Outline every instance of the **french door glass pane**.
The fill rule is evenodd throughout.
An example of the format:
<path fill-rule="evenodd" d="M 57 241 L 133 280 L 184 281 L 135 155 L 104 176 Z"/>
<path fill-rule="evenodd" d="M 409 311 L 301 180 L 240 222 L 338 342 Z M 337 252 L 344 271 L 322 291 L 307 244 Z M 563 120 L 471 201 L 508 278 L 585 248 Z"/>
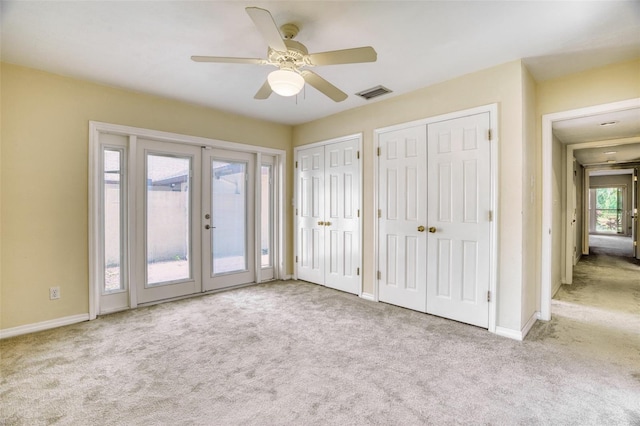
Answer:
<path fill-rule="evenodd" d="M 212 248 L 213 274 L 223 274 L 247 270 L 247 256 L 246 249 L 247 243 L 246 230 L 247 224 L 246 209 L 246 163 L 220 160 L 212 160 L 212 204 L 211 209 L 214 229 L 212 233 Z"/>
<path fill-rule="evenodd" d="M 164 283 L 187 280 L 191 278 L 191 225 L 190 221 L 191 213 L 191 199 L 190 182 L 191 158 L 158 154 L 147 154 L 146 183 L 146 229 L 147 285 L 158 285 Z"/>
<path fill-rule="evenodd" d="M 123 216 L 122 195 L 122 151 L 115 149 L 104 149 L 103 154 L 103 198 L 104 214 L 103 218 L 104 242 L 104 282 L 103 293 L 110 293 L 124 290 L 124 282 L 122 272 L 122 266 L 123 252 L 122 248 L 123 232 L 121 225 Z"/>
<path fill-rule="evenodd" d="M 271 249 L 272 233 L 272 190 L 271 186 L 272 178 L 272 165 L 262 165 L 261 168 L 261 267 L 268 267 L 272 266 L 272 253 Z"/>

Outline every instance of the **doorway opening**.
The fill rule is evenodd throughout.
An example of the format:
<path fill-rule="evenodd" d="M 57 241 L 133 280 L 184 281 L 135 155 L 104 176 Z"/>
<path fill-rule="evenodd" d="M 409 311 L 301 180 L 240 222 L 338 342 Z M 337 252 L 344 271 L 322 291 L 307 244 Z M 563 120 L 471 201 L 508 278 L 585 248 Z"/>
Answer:
<path fill-rule="evenodd" d="M 612 209 L 616 218 L 603 224 L 617 231 L 608 235 L 618 235 L 618 229 L 631 227 L 635 256 L 639 255 L 636 245 L 638 240 L 637 213 L 637 165 L 640 159 L 640 98 L 624 101 L 544 115 L 542 119 L 542 157 L 543 177 L 541 269 L 540 320 L 551 320 L 551 300 L 562 284 L 571 284 L 574 276 L 573 271 L 581 256 L 589 253 L 590 233 L 590 176 L 588 170 L 635 168 L 632 208 L 627 210 L 627 218 L 623 213 L 618 221 L 618 206 Z M 610 123 L 625 123 L 618 127 Z"/>

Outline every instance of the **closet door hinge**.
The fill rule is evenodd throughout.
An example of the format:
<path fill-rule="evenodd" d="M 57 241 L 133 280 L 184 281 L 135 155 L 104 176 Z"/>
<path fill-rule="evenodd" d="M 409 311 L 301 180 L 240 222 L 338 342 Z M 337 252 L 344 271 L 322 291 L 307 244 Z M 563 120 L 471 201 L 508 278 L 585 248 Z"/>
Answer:
<path fill-rule="evenodd" d="M 493 215 L 491 210 L 489 210 L 488 215 L 488 220 L 490 223 L 493 219 Z"/>
<path fill-rule="evenodd" d="M 298 208 L 296 208 L 295 210 L 295 214 L 297 217 L 298 213 Z"/>
<path fill-rule="evenodd" d="M 377 279 L 380 280 L 381 278 L 381 271 L 377 271 Z"/>
<path fill-rule="evenodd" d="M 382 216 L 381 209 L 378 209 L 378 218 L 381 218 Z"/>
<path fill-rule="evenodd" d="M 490 129 L 488 129 L 488 140 L 491 141 L 492 139 L 492 130 Z"/>
<path fill-rule="evenodd" d="M 377 156 L 381 156 L 381 149 L 379 146 L 377 149 Z"/>
<path fill-rule="evenodd" d="M 491 302 L 491 294 L 489 290 L 487 293 L 487 302 Z"/>
<path fill-rule="evenodd" d="M 295 161 L 295 168 L 298 168 L 298 161 Z"/>
<path fill-rule="evenodd" d="M 633 244 L 634 247 L 637 247 L 637 241 L 634 241 Z"/>
<path fill-rule="evenodd" d="M 359 219 L 360 215 L 360 211 L 361 210 L 357 209 L 357 216 Z"/>
<path fill-rule="evenodd" d="M 356 275 L 358 275 L 359 277 L 360 273 L 360 269 L 359 266 L 356 270 Z"/>
<path fill-rule="evenodd" d="M 636 182 L 638 181 L 638 176 L 633 176 L 633 181 Z"/>
<path fill-rule="evenodd" d="M 295 263 L 298 263 L 298 257 L 296 254 L 295 259 Z"/>
<path fill-rule="evenodd" d="M 361 152 L 357 151 L 357 159 L 360 159 L 360 153 Z"/>

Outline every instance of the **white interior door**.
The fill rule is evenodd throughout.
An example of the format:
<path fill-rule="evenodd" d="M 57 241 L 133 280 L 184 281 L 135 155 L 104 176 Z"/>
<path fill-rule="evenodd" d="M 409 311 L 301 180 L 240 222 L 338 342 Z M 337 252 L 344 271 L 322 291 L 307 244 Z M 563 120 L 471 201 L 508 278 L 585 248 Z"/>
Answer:
<path fill-rule="evenodd" d="M 360 278 L 359 274 L 361 244 L 359 211 L 360 205 L 360 171 L 358 153 L 359 139 L 354 138 L 311 148 L 298 151 L 297 196 L 298 204 L 297 237 L 297 278 L 351 293 L 360 294 Z"/>
<path fill-rule="evenodd" d="M 406 128 L 381 134 L 379 138 L 380 157 L 379 162 L 379 250 L 379 300 L 423 312 L 426 312 L 426 276 L 427 238 L 423 228 L 427 223 L 427 216 L 426 127 L 422 125 L 417 127 Z"/>
<path fill-rule="evenodd" d="M 203 256 L 202 269 L 204 291 L 220 289 L 248 283 L 255 282 L 255 154 L 215 149 L 203 150 L 203 167 L 206 171 L 206 177 L 203 182 L 202 201 L 203 206 L 201 231 Z"/>
<path fill-rule="evenodd" d="M 143 204 L 137 209 L 136 222 L 136 245 L 138 252 L 137 258 L 140 262 L 135 270 L 136 277 L 137 301 L 142 303 L 172 298 L 195 293 L 201 291 L 200 266 L 200 164 L 200 147 L 139 139 L 137 146 L 137 170 L 138 194 L 137 198 Z"/>
<path fill-rule="evenodd" d="M 325 198 L 324 189 L 324 147 L 321 146 L 298 151 L 298 170 L 297 174 L 298 194 L 297 198 L 298 212 L 296 236 L 297 240 L 297 275 L 298 279 L 324 285 L 324 202 Z"/>
<path fill-rule="evenodd" d="M 428 208 L 429 226 L 428 241 L 427 312 L 432 314 L 483 327 L 488 327 L 488 297 L 490 273 L 490 222 L 491 218 L 490 167 L 491 150 L 488 134 L 490 127 L 489 112 L 475 115 L 428 124 Z"/>
<path fill-rule="evenodd" d="M 325 147 L 325 203 L 324 224 L 325 230 L 324 245 L 325 271 L 324 282 L 326 286 L 351 293 L 358 294 L 360 289 L 360 281 L 358 277 L 360 250 L 359 199 L 360 201 L 359 165 L 357 154 L 359 142 L 356 138 L 342 142 L 330 144 Z"/>

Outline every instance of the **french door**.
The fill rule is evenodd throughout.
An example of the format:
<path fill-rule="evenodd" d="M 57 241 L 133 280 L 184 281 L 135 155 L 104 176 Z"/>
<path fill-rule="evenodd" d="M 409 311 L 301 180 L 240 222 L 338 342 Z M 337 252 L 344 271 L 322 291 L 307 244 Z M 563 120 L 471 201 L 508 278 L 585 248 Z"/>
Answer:
<path fill-rule="evenodd" d="M 487 112 L 448 120 L 398 129 L 380 134 L 378 140 L 380 149 L 378 195 L 379 212 L 378 229 L 378 283 L 379 299 L 382 301 L 488 328 L 488 295 L 490 275 L 491 185 L 490 177 L 491 151 L 488 135 L 490 118 Z"/>
<path fill-rule="evenodd" d="M 203 151 L 203 167 L 207 174 L 203 181 L 202 238 L 203 267 L 202 271 L 204 291 L 219 289 L 255 281 L 255 222 L 253 213 L 255 209 L 255 154 L 213 149 Z"/>
<path fill-rule="evenodd" d="M 142 203 L 137 210 L 137 215 L 135 220 L 137 256 L 138 262 L 135 269 L 138 303 L 142 303 L 178 297 L 202 291 L 199 220 L 201 208 L 201 148 L 196 146 L 146 140 L 137 140 L 137 200 Z"/>
<path fill-rule="evenodd" d="M 92 151 L 98 167 L 92 170 L 94 194 L 91 206 L 94 228 L 91 240 L 92 254 L 90 268 L 94 293 L 91 299 L 98 307 L 96 314 L 107 313 L 143 304 L 277 278 L 282 273 L 280 231 L 283 206 L 278 199 L 281 175 L 281 158 L 271 153 L 250 152 L 204 147 L 194 144 L 161 141 L 131 136 L 104 133 L 99 135 L 99 150 Z"/>

